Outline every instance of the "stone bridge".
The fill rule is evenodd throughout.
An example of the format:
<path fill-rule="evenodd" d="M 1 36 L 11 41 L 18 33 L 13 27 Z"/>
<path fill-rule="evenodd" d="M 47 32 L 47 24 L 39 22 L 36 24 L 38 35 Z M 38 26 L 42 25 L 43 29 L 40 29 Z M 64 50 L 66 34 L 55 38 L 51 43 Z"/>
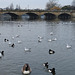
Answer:
<path fill-rule="evenodd" d="M 31 18 L 29 19 L 37 19 L 42 17 L 43 15 L 45 20 L 46 18 L 47 20 L 59 18 L 60 19 L 68 19 L 75 18 L 75 11 L 3 11 L 1 12 L 0 10 L 0 15 L 6 14 L 10 15 L 12 19 L 16 19 L 21 18 L 21 16 L 26 14 L 27 15 Z"/>

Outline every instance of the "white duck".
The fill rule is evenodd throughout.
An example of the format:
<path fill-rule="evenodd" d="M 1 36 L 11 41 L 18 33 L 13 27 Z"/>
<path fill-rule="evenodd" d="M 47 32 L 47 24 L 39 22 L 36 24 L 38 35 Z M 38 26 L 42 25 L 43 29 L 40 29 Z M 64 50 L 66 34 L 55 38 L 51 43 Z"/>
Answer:
<path fill-rule="evenodd" d="M 39 40 L 40 39 L 42 39 L 44 38 L 38 35 Z"/>
<path fill-rule="evenodd" d="M 26 48 L 25 46 L 25 50 L 24 48 L 25 52 L 31 52 L 31 48 Z"/>
<path fill-rule="evenodd" d="M 49 39 L 48 42 L 51 42 L 53 40 Z"/>
<path fill-rule="evenodd" d="M 53 32 L 50 32 L 50 35 L 53 35 Z"/>
<path fill-rule="evenodd" d="M 12 37 L 13 40 L 15 37 Z"/>
<path fill-rule="evenodd" d="M 16 35 L 16 38 L 20 36 L 21 35 Z"/>
<path fill-rule="evenodd" d="M 66 46 L 68 49 L 72 47 L 71 46 L 67 44 L 67 46 Z"/>
<path fill-rule="evenodd" d="M 56 41 L 57 39 L 58 38 L 54 38 L 53 40 L 52 38 L 52 41 Z"/>
<path fill-rule="evenodd" d="M 21 44 L 22 41 L 18 41 L 18 44 Z"/>
<path fill-rule="evenodd" d="M 38 38 L 38 42 L 42 42 L 42 41 L 41 37 L 39 40 Z"/>

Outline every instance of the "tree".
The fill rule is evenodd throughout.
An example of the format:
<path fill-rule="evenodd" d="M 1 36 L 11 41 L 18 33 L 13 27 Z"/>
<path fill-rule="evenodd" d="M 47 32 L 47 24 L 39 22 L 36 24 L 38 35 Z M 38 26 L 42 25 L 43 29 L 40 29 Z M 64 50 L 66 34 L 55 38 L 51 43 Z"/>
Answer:
<path fill-rule="evenodd" d="M 71 6 L 69 5 L 65 5 L 67 6 L 64 6 L 60 9 L 65 10 L 71 10 Z"/>
<path fill-rule="evenodd" d="M 64 6 L 60 9 L 65 10 L 75 10 L 75 6 L 67 5 L 65 6 Z"/>
<path fill-rule="evenodd" d="M 16 5 L 16 10 L 20 10 L 20 5 Z"/>
<path fill-rule="evenodd" d="M 49 1 L 46 5 L 46 9 L 49 10 L 55 6 L 57 6 L 57 4 L 56 0 L 49 0 Z"/>
<path fill-rule="evenodd" d="M 9 10 L 11 8 L 7 7 L 6 6 L 6 10 Z"/>
<path fill-rule="evenodd" d="M 12 2 L 10 5 L 10 10 L 13 10 L 14 8 L 14 6 Z"/>
<path fill-rule="evenodd" d="M 52 10 L 61 10 L 61 8 L 54 6 L 54 7 L 50 9 Z"/>

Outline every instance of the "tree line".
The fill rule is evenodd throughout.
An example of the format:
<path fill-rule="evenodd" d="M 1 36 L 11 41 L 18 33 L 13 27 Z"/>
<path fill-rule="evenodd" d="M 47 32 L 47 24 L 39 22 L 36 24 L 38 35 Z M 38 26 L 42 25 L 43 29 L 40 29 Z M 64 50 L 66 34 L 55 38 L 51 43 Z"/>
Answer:
<path fill-rule="evenodd" d="M 72 5 L 66 5 L 62 7 L 60 4 L 58 4 L 57 0 L 49 0 L 49 1 L 46 5 L 46 10 L 52 10 L 52 9 L 55 10 L 75 10 L 75 0 L 72 1 Z M 55 9 L 53 9 L 53 8 L 54 8 Z"/>
<path fill-rule="evenodd" d="M 45 10 L 49 10 L 53 11 L 62 10 L 75 10 L 75 0 L 72 1 L 72 5 L 66 5 L 62 7 L 60 4 L 58 4 L 57 0 L 49 0 L 46 4 L 44 11 Z M 5 11 L 3 10 L 8 11 L 20 11 L 25 10 L 23 11 L 27 10 L 31 10 L 40 11 L 41 10 L 42 11 L 44 9 L 21 9 L 20 5 L 16 5 L 16 7 L 15 9 L 13 3 L 11 3 L 9 7 L 7 7 L 4 9 L 0 8 L 0 11 Z"/>

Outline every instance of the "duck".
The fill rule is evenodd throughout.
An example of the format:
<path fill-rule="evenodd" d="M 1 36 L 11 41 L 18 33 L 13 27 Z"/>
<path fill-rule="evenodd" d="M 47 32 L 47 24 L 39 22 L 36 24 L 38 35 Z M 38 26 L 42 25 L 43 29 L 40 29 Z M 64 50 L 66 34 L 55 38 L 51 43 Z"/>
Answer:
<path fill-rule="evenodd" d="M 22 41 L 18 41 L 18 44 L 21 44 Z"/>
<path fill-rule="evenodd" d="M 48 42 L 51 42 L 53 40 L 49 39 Z"/>
<path fill-rule="evenodd" d="M 14 43 L 10 46 L 14 48 L 15 44 Z"/>
<path fill-rule="evenodd" d="M 0 51 L 0 58 L 4 55 L 4 51 Z"/>
<path fill-rule="evenodd" d="M 9 41 L 9 40 L 5 38 L 4 40 L 5 42 Z"/>
<path fill-rule="evenodd" d="M 52 38 L 52 41 L 56 41 L 57 39 L 58 38 L 54 38 L 53 40 Z"/>
<path fill-rule="evenodd" d="M 31 69 L 28 63 L 27 63 L 23 66 L 22 71 L 22 73 L 26 75 L 26 74 L 30 74 L 31 73 Z"/>
<path fill-rule="evenodd" d="M 11 45 L 11 44 L 10 40 L 8 44 Z"/>
<path fill-rule="evenodd" d="M 42 39 L 44 38 L 38 35 L 39 40 L 40 39 Z"/>
<path fill-rule="evenodd" d="M 14 37 L 13 35 L 12 39 L 16 38 Z"/>
<path fill-rule="evenodd" d="M 71 46 L 67 44 L 66 48 L 67 46 L 67 49 L 71 48 Z"/>
<path fill-rule="evenodd" d="M 38 39 L 38 42 L 42 42 L 42 39 Z"/>
<path fill-rule="evenodd" d="M 53 73 L 51 74 L 55 75 L 55 68 L 51 68 L 53 69 L 48 69 L 48 72 Z"/>
<path fill-rule="evenodd" d="M 54 54 L 56 52 L 50 49 L 49 50 L 49 54 Z"/>
<path fill-rule="evenodd" d="M 49 64 L 48 66 L 48 62 L 47 62 L 42 65 L 47 68 L 48 68 Z"/>
<path fill-rule="evenodd" d="M 16 35 L 16 38 L 20 36 L 21 35 Z"/>
<path fill-rule="evenodd" d="M 25 50 L 24 48 L 25 52 L 31 52 L 31 48 L 26 48 L 25 46 Z"/>
<path fill-rule="evenodd" d="M 8 39 L 4 39 L 5 43 L 7 40 Z"/>
<path fill-rule="evenodd" d="M 53 35 L 53 32 L 50 32 L 50 35 Z"/>

